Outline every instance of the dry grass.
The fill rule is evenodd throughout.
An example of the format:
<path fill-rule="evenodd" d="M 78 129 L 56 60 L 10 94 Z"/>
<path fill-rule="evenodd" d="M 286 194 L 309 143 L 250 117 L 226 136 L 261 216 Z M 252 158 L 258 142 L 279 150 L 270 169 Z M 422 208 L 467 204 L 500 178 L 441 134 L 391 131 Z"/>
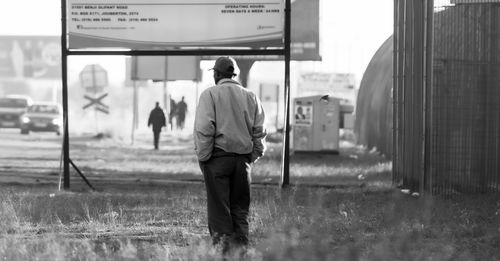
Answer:
<path fill-rule="evenodd" d="M 268 153 L 253 169 L 255 184 L 252 191 L 251 224 L 251 247 L 245 255 L 233 254 L 228 260 L 500 260 L 500 195 L 456 195 L 452 198 L 428 197 L 415 198 L 393 190 L 390 183 L 391 164 L 378 154 L 353 146 L 344 146 L 339 155 L 295 154 L 291 157 L 291 175 L 293 186 L 283 190 L 275 186 L 257 184 L 277 184 L 279 177 L 280 144 L 271 144 Z M 28 164 L 38 174 L 13 172 L 8 175 L 23 175 L 42 180 L 32 185 L 0 185 L 0 260 L 221 260 L 219 252 L 211 246 L 206 223 L 206 195 L 197 164 L 191 149 L 187 144 L 161 151 L 123 147 L 105 148 L 91 144 L 73 142 L 71 157 L 86 173 L 98 192 L 89 192 L 76 176 L 72 176 L 72 192 L 57 192 L 53 168 L 39 168 L 38 163 L 47 164 L 44 159 L 37 160 L 8 158 L 13 170 Z"/>
<path fill-rule="evenodd" d="M 300 186 L 283 190 L 267 186 L 254 186 L 251 216 L 251 250 L 244 256 L 233 259 L 252 260 L 498 260 L 500 256 L 500 202 L 497 195 L 477 195 L 450 199 L 428 198 L 415 198 L 389 190 L 376 191 L 363 189 L 346 190 L 332 189 L 316 189 Z M 185 184 L 170 184 L 159 187 L 114 188 L 106 192 L 64 192 L 51 195 L 52 188 L 2 187 L 0 215 L 0 256 L 7 260 L 219 260 L 219 253 L 211 246 L 206 227 L 204 190 L 202 184 L 189 183 Z"/>

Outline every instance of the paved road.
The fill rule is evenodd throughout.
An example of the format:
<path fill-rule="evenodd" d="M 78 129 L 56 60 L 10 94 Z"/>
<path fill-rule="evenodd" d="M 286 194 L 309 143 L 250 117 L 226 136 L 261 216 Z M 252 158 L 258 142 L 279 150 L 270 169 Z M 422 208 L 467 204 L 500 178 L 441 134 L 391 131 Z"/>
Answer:
<path fill-rule="evenodd" d="M 133 183 L 138 181 L 145 182 L 162 182 L 166 180 L 165 173 L 174 175 L 197 172 L 197 164 L 190 164 L 186 165 L 176 159 L 195 156 L 192 152 L 192 142 L 180 141 L 174 141 L 172 137 L 165 135 L 162 141 L 164 145 L 160 151 L 155 151 L 150 148 L 152 135 L 148 134 L 138 135 L 133 145 L 127 142 L 111 139 L 98 139 L 92 135 L 80 136 L 72 135 L 70 141 L 70 157 L 90 180 L 96 183 L 115 183 L 122 182 Z M 58 184 L 61 171 L 61 161 L 62 137 L 52 133 L 31 133 L 27 135 L 21 135 L 17 129 L 0 129 L 0 184 Z M 75 170 L 70 168 L 72 184 L 83 182 Z M 189 179 L 193 175 L 183 176 Z M 179 162 L 174 165 L 173 161 Z"/>
<path fill-rule="evenodd" d="M 58 184 L 58 177 L 59 161 L 61 153 L 61 146 L 62 138 L 54 133 L 32 133 L 28 135 L 21 135 L 19 129 L 0 129 L 0 184 L 38 184 L 43 183 Z"/>
<path fill-rule="evenodd" d="M 58 136 L 53 133 L 31 133 L 28 135 L 21 135 L 18 129 L 0 129 L 0 157 L 11 155 L 23 154 L 32 152 L 38 154 L 40 150 L 47 152 L 51 152 L 56 151 L 61 149 L 62 136 Z"/>
<path fill-rule="evenodd" d="M 61 146 L 62 138 L 53 133 L 32 133 L 28 135 L 21 135 L 18 129 L 0 129 L 0 183 L 25 183 L 42 182 L 50 177 L 51 182 L 58 182 L 58 173 L 61 150 Z"/>

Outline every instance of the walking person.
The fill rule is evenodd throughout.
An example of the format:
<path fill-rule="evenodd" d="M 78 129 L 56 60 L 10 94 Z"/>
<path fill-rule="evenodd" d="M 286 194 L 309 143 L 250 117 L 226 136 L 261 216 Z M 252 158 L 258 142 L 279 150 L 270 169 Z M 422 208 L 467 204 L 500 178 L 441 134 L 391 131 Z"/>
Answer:
<path fill-rule="evenodd" d="M 177 128 L 181 130 L 185 129 L 184 128 L 185 119 L 187 111 L 187 105 L 185 101 L 184 100 L 184 96 L 182 96 L 181 101 L 178 102 L 176 107 L 177 123 Z"/>
<path fill-rule="evenodd" d="M 264 127 L 265 115 L 260 101 L 255 94 L 234 80 L 236 63 L 231 57 L 221 57 L 216 60 L 213 70 L 213 77 L 216 85 L 209 88 L 202 92 L 196 112 L 194 130 L 195 149 L 206 187 L 207 196 L 208 227 L 214 245 L 221 244 L 224 254 L 233 246 L 248 246 L 251 170 L 252 164 L 264 154 L 266 131 Z"/>
<path fill-rule="evenodd" d="M 159 105 L 159 102 L 156 102 L 155 108 L 151 111 L 149 116 L 148 123 L 148 127 L 152 126 L 152 128 L 154 136 L 154 146 L 155 150 L 159 150 L 159 139 L 162 128 L 162 127 L 166 126 L 166 119 L 163 110 Z"/>
<path fill-rule="evenodd" d="M 176 112 L 176 105 L 177 105 L 175 101 L 171 97 L 170 99 L 170 107 L 169 118 L 170 130 L 173 131 L 173 119 L 175 118 Z"/>

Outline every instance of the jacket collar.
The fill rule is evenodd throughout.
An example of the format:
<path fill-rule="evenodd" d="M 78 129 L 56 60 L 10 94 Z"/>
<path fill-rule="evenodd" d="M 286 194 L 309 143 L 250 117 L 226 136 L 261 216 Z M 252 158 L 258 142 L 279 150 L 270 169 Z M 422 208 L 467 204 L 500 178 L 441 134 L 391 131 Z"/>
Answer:
<path fill-rule="evenodd" d="M 234 84 L 241 85 L 240 83 L 232 79 L 226 78 L 219 80 L 218 84 L 216 85 L 226 84 L 224 83 L 229 83 Z"/>

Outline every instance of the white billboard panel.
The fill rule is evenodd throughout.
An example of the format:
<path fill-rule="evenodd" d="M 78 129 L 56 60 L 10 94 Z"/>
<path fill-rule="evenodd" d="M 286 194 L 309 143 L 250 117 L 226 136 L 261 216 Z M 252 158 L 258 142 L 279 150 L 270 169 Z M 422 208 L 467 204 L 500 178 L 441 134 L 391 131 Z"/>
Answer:
<path fill-rule="evenodd" d="M 284 15 L 284 0 L 268 0 L 264 2 L 259 0 L 150 0 L 146 1 L 136 0 L 119 0 L 106 2 L 102 0 L 69 0 L 68 11 L 68 33 L 69 49 L 98 48 L 124 48 L 136 50 L 164 49 L 173 48 L 240 47 L 283 47 Z"/>
<path fill-rule="evenodd" d="M 146 80 L 169 81 L 183 80 L 198 81 L 200 77 L 200 73 L 199 58 L 194 56 L 133 56 L 131 64 L 131 80 Z"/>
<path fill-rule="evenodd" d="M 331 73 L 311 72 L 309 73 L 303 73 L 299 79 L 299 86 L 297 90 L 297 96 L 299 97 L 317 95 L 329 95 L 341 99 L 341 104 L 355 104 L 357 95 L 357 92 L 355 88 L 355 78 L 353 74 L 349 73 Z"/>

